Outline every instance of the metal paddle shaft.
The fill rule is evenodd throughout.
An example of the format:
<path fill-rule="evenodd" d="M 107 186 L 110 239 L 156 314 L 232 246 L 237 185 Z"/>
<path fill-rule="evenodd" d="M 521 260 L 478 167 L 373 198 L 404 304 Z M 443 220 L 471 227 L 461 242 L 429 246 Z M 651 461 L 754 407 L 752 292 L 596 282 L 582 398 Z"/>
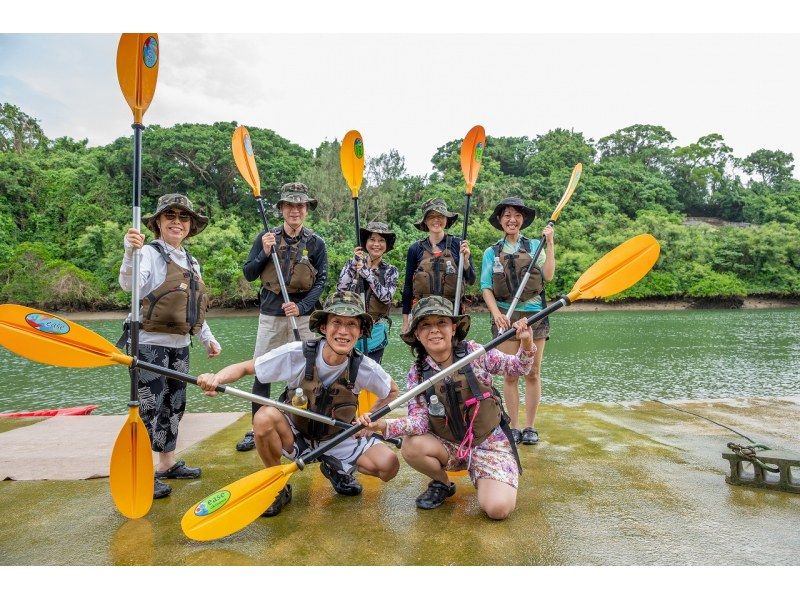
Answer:
<path fill-rule="evenodd" d="M 531 270 L 540 255 L 546 241 L 546 237 L 542 235 L 540 242 L 534 254 L 516 291 L 512 301 L 506 313 L 506 317 L 510 319 L 520 299 L 522 292 L 529 280 Z M 548 221 L 548 225 L 555 225 L 554 220 Z"/>
<path fill-rule="evenodd" d="M 282 296 L 285 303 L 291 303 L 288 293 L 285 281 L 278 257 L 274 246 L 271 255 L 276 272 Z M 264 227 L 264 235 L 269 231 L 268 223 L 262 197 L 257 197 L 258 206 Z M 290 322 L 295 340 L 299 341 L 301 340 L 296 319 L 294 316 L 289 316 Z"/>
<path fill-rule="evenodd" d="M 312 411 L 295 407 L 293 405 L 265 398 L 259 395 L 223 385 L 216 387 L 215 391 L 251 401 L 262 405 L 274 407 L 284 412 L 314 420 L 348 431 L 354 426 L 345 422 L 324 416 Z M 132 369 L 142 369 L 156 373 L 194 385 L 198 385 L 197 377 L 147 362 L 134 359 L 131 365 Z M 401 443 L 396 439 L 386 440 L 399 447 Z"/>
<path fill-rule="evenodd" d="M 490 350 L 515 336 L 517 330 L 512 328 L 491 341 L 442 370 L 436 373 L 428 379 L 401 395 L 396 399 L 378 410 L 370 414 L 370 419 L 375 421 L 381 418 L 418 395 L 424 392 L 454 372 L 464 367 Z M 350 429 L 340 433 L 329 441 L 295 461 L 300 469 L 304 468 L 305 464 L 311 462 L 365 427 L 361 424 L 357 424 Z M 571 303 L 568 297 L 564 296 L 545 309 L 527 318 L 528 325 L 535 323 L 554 311 Z"/>
<path fill-rule="evenodd" d="M 459 315 L 460 311 L 461 295 L 461 291 L 463 282 L 464 262 L 464 256 L 459 247 L 459 255 L 457 279 L 456 292 L 454 303 L 454 315 Z M 468 219 L 470 210 L 471 197 L 472 193 L 467 193 L 466 196 L 462 234 L 462 242 L 467 240 Z"/>

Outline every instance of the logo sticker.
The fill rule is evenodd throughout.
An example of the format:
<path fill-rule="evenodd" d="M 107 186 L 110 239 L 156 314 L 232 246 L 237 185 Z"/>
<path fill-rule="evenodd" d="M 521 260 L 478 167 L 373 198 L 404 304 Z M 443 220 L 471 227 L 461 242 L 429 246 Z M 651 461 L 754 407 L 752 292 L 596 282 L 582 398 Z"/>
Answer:
<path fill-rule="evenodd" d="M 244 136 L 244 143 L 245 149 L 247 154 L 251 156 L 253 155 L 253 151 L 252 144 L 249 134 Z"/>
<path fill-rule="evenodd" d="M 219 509 L 227 503 L 231 495 L 229 491 L 225 490 L 220 490 L 201 501 L 195 509 L 194 514 L 200 517 L 208 515 Z"/>
<path fill-rule="evenodd" d="M 70 329 L 69 325 L 61 319 L 54 317 L 38 313 L 27 314 L 25 318 L 26 322 L 32 327 L 41 332 L 52 334 L 60 335 L 68 333 Z"/>
<path fill-rule="evenodd" d="M 152 68 L 158 63 L 158 42 L 154 37 L 150 36 L 145 42 L 143 46 L 143 61 L 146 67 Z"/>
<path fill-rule="evenodd" d="M 482 158 L 483 148 L 483 144 L 479 143 L 476 145 L 475 152 L 475 161 L 480 162 L 481 162 Z"/>
<path fill-rule="evenodd" d="M 362 159 L 364 156 L 364 149 L 362 140 L 358 137 L 354 142 L 354 150 L 355 154 L 358 159 Z"/>

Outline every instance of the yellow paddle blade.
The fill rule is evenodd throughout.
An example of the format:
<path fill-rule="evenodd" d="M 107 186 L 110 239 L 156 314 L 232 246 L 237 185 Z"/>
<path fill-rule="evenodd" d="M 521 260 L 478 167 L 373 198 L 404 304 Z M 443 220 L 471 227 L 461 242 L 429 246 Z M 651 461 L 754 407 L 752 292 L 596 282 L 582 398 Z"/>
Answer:
<path fill-rule="evenodd" d="M 568 296 L 571 301 L 611 296 L 628 288 L 643 278 L 651 269 L 659 257 L 660 246 L 657 240 L 650 234 L 642 234 L 628 240 L 609 252 L 592 265 L 576 282 Z"/>
<path fill-rule="evenodd" d="M 137 519 L 146 515 L 152 506 L 154 486 L 154 474 L 149 435 L 139 414 L 138 407 L 130 406 L 127 419 L 116 440 L 111 455 L 109 479 L 112 498 L 120 513 L 130 519 Z"/>
<path fill-rule="evenodd" d="M 217 539 L 239 531 L 258 518 L 272 503 L 278 494 L 286 485 L 290 477 L 299 467 L 294 463 L 267 468 L 231 483 L 192 506 L 184 515 L 181 521 L 181 526 L 186 536 L 194 540 L 205 541 Z"/>
<path fill-rule="evenodd" d="M 373 407 L 376 403 L 378 399 L 376 394 L 366 389 L 362 389 L 359 394 L 358 399 L 357 415 L 362 415 L 371 413 Z"/>
<path fill-rule="evenodd" d="M 36 309 L 14 304 L 2 304 L 0 308 L 0 344 L 20 356 L 44 364 L 64 367 L 91 368 L 120 364 L 129 366 L 132 362 L 132 358 L 119 352 L 114 345 L 98 334 L 69 320 Z"/>
<path fill-rule="evenodd" d="M 582 173 L 582 164 L 578 163 L 574 167 L 566 189 L 559 203 L 551 216 L 550 220 L 554 222 L 557 220 L 561 212 L 571 198 L 576 188 Z"/>
<path fill-rule="evenodd" d="M 460 157 L 462 171 L 466 184 L 466 193 L 470 195 L 478 176 L 485 147 L 485 131 L 482 125 L 475 125 L 466 135 L 462 143 Z"/>
<path fill-rule="evenodd" d="M 255 197 L 260 197 L 260 179 L 257 167 L 255 161 L 251 139 L 248 130 L 243 126 L 238 126 L 233 133 L 231 147 L 234 160 L 238 170 L 241 175 L 250 187 Z"/>
<path fill-rule="evenodd" d="M 364 158 L 365 154 L 364 149 L 363 139 L 360 133 L 355 130 L 351 130 L 345 136 L 340 149 L 340 163 L 342 172 L 345 180 L 352 193 L 353 198 L 358 197 L 363 178 L 364 164 Z"/>
<path fill-rule="evenodd" d="M 134 123 L 141 124 L 143 116 L 150 104 L 154 95 L 156 86 L 159 66 L 159 42 L 157 33 L 127 33 L 121 35 L 117 51 L 116 64 L 118 79 L 122 92 L 133 113 Z"/>

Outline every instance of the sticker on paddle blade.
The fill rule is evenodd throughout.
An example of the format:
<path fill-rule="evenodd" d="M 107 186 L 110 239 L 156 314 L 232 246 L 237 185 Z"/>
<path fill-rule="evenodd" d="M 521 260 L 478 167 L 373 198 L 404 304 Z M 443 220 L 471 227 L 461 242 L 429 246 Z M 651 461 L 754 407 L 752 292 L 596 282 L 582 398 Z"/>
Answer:
<path fill-rule="evenodd" d="M 482 143 L 478 143 L 475 148 L 475 161 L 479 163 L 481 162 L 482 158 L 483 149 L 483 145 Z"/>
<path fill-rule="evenodd" d="M 358 137 L 354 142 L 354 151 L 357 158 L 359 159 L 363 158 L 364 154 L 364 148 L 362 140 Z"/>
<path fill-rule="evenodd" d="M 194 514 L 201 517 L 212 513 L 219 509 L 227 503 L 231 495 L 229 491 L 225 490 L 220 490 L 201 501 L 195 509 Z"/>
<path fill-rule="evenodd" d="M 69 324 L 58 318 L 38 313 L 32 313 L 25 316 L 25 321 L 32 327 L 41 332 L 58 335 L 67 334 L 70 330 Z"/>
<path fill-rule="evenodd" d="M 143 61 L 146 67 L 153 68 L 156 64 L 158 60 L 158 43 L 156 39 L 151 36 L 144 42 L 143 49 Z"/>
<path fill-rule="evenodd" d="M 244 144 L 246 152 L 249 156 L 253 156 L 253 149 L 251 140 L 249 134 L 248 134 L 244 136 Z"/>

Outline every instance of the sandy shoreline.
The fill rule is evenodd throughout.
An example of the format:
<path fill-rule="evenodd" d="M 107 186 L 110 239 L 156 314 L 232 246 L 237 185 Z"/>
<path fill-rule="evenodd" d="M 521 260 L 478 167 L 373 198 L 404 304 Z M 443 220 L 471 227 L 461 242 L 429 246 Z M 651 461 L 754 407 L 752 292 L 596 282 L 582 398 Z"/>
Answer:
<path fill-rule="evenodd" d="M 685 300 L 643 301 L 611 303 L 588 301 L 577 302 L 569 306 L 570 312 L 581 311 L 658 311 L 692 309 L 692 302 Z M 746 298 L 741 309 L 761 309 L 794 308 L 800 307 L 800 299 L 783 299 L 761 298 Z M 72 320 L 123 320 L 127 315 L 126 311 L 91 311 L 64 312 L 58 311 L 57 314 Z M 223 317 L 255 317 L 258 313 L 258 307 L 244 308 L 225 308 L 211 309 L 208 316 L 212 318 Z M 487 311 L 484 305 L 469 307 L 471 313 L 483 313 Z M 401 316 L 400 308 L 392 309 L 392 315 Z"/>

